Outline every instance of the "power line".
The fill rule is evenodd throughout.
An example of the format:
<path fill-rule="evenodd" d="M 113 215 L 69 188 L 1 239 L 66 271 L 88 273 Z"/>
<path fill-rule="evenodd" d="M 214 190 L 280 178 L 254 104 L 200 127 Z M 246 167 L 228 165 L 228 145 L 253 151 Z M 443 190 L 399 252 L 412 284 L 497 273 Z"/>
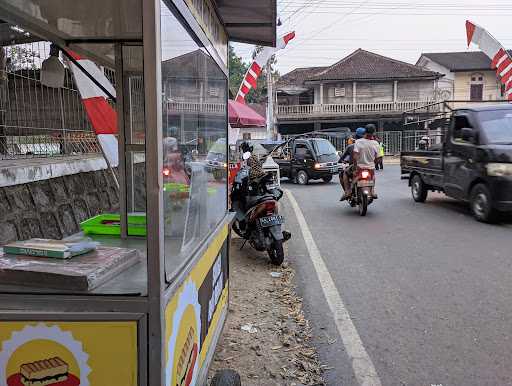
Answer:
<path fill-rule="evenodd" d="M 330 28 L 335 24 L 339 22 L 341 22 L 347 17 L 370 1 L 371 0 L 364 0 L 356 7 L 352 9 L 353 10 L 345 14 L 344 15 L 341 19 L 337 19 L 323 28 L 312 34 L 314 35 L 309 38 L 313 38 L 317 36 L 321 33 Z M 287 52 L 292 51 L 294 47 L 291 47 Z"/>

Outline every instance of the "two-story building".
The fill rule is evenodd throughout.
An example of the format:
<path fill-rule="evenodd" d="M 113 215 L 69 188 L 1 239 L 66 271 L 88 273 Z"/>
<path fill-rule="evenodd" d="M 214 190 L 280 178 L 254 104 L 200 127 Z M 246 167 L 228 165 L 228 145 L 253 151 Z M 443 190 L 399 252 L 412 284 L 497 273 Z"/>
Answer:
<path fill-rule="evenodd" d="M 438 72 L 444 75 L 438 82 L 437 99 L 441 101 L 444 100 L 467 101 L 475 102 L 482 101 L 500 101 L 505 99 L 504 94 L 504 87 L 497 77 L 496 72 L 491 66 L 491 60 L 482 52 L 475 52 L 468 51 L 464 52 L 423 53 L 417 61 L 417 66 L 427 70 Z"/>
<path fill-rule="evenodd" d="M 378 125 L 379 130 L 401 130 L 402 113 L 406 110 L 425 105 L 435 99 L 438 81 L 443 75 L 434 71 L 423 69 L 418 66 L 373 53 L 362 49 L 359 49 L 338 62 L 328 67 L 320 67 L 298 68 L 282 76 L 277 83 L 277 102 L 276 115 L 279 132 L 283 134 L 299 133 L 328 128 L 341 127 L 349 127 L 354 128 L 363 124 L 374 123 Z"/>
<path fill-rule="evenodd" d="M 165 102 L 163 112 L 163 129 L 166 136 L 177 137 L 179 143 L 183 145 L 200 145 L 205 141 L 209 141 L 210 136 L 216 138 L 218 133 L 223 129 L 226 111 L 225 106 L 226 93 L 225 80 L 218 72 L 209 55 L 200 49 L 166 60 L 162 62 L 162 77 L 164 81 L 163 98 Z"/>

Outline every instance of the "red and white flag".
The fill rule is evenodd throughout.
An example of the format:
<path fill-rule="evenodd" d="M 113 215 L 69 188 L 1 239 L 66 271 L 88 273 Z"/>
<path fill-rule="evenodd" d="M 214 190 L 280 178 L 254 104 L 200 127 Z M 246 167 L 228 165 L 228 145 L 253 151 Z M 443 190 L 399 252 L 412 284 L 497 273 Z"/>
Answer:
<path fill-rule="evenodd" d="M 269 59 L 278 51 L 286 47 L 289 41 L 295 37 L 295 32 L 291 32 L 281 37 L 277 42 L 276 47 L 265 47 L 255 58 L 245 75 L 238 92 L 235 101 L 245 104 L 245 97 L 251 89 L 257 87 L 257 79 Z"/>
<path fill-rule="evenodd" d="M 103 152 L 111 167 L 117 167 L 119 163 L 118 144 L 116 135 L 118 134 L 117 117 L 117 113 L 108 102 L 106 94 L 83 73 L 83 71 L 70 61 L 69 63 L 72 72 L 85 109 Z M 84 58 L 71 51 L 67 51 L 71 56 L 114 97 L 116 96 L 115 89 L 100 68 L 92 61 Z"/>
<path fill-rule="evenodd" d="M 505 95 L 508 101 L 512 102 L 512 57 L 502 45 L 485 29 L 469 21 L 466 21 L 466 30 L 468 47 L 472 42 L 476 45 L 492 60 L 491 64 L 492 68 L 496 70 L 497 74 L 501 81 L 505 86 Z"/>

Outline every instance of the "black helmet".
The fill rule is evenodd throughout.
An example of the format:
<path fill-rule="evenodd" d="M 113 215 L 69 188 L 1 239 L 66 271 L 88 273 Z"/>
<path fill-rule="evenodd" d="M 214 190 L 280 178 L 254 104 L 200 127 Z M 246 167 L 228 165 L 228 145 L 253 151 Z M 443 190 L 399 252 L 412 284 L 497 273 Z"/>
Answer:
<path fill-rule="evenodd" d="M 367 124 L 365 128 L 366 128 L 366 134 L 368 134 L 373 135 L 376 131 L 376 126 L 373 124 Z"/>
<path fill-rule="evenodd" d="M 248 152 L 252 152 L 253 150 L 253 146 L 252 146 L 247 142 L 245 141 L 241 143 L 240 148 L 241 149 L 243 153 Z"/>

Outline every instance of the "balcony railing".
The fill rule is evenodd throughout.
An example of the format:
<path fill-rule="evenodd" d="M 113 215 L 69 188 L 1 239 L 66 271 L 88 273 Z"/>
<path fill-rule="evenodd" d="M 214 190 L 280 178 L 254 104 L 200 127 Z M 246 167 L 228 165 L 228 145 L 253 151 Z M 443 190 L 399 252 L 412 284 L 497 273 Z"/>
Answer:
<path fill-rule="evenodd" d="M 167 104 L 167 108 L 168 112 L 189 113 L 198 113 L 215 114 L 220 115 L 224 114 L 226 110 L 226 106 L 222 103 L 200 102 L 193 102 L 169 101 Z"/>
<path fill-rule="evenodd" d="M 400 101 L 396 102 L 361 103 L 351 104 L 333 104 L 293 105 L 279 105 L 277 108 L 277 115 L 279 119 L 305 119 L 315 117 L 330 117 L 366 114 L 371 113 L 401 113 L 405 111 L 424 106 L 433 101 Z"/>

